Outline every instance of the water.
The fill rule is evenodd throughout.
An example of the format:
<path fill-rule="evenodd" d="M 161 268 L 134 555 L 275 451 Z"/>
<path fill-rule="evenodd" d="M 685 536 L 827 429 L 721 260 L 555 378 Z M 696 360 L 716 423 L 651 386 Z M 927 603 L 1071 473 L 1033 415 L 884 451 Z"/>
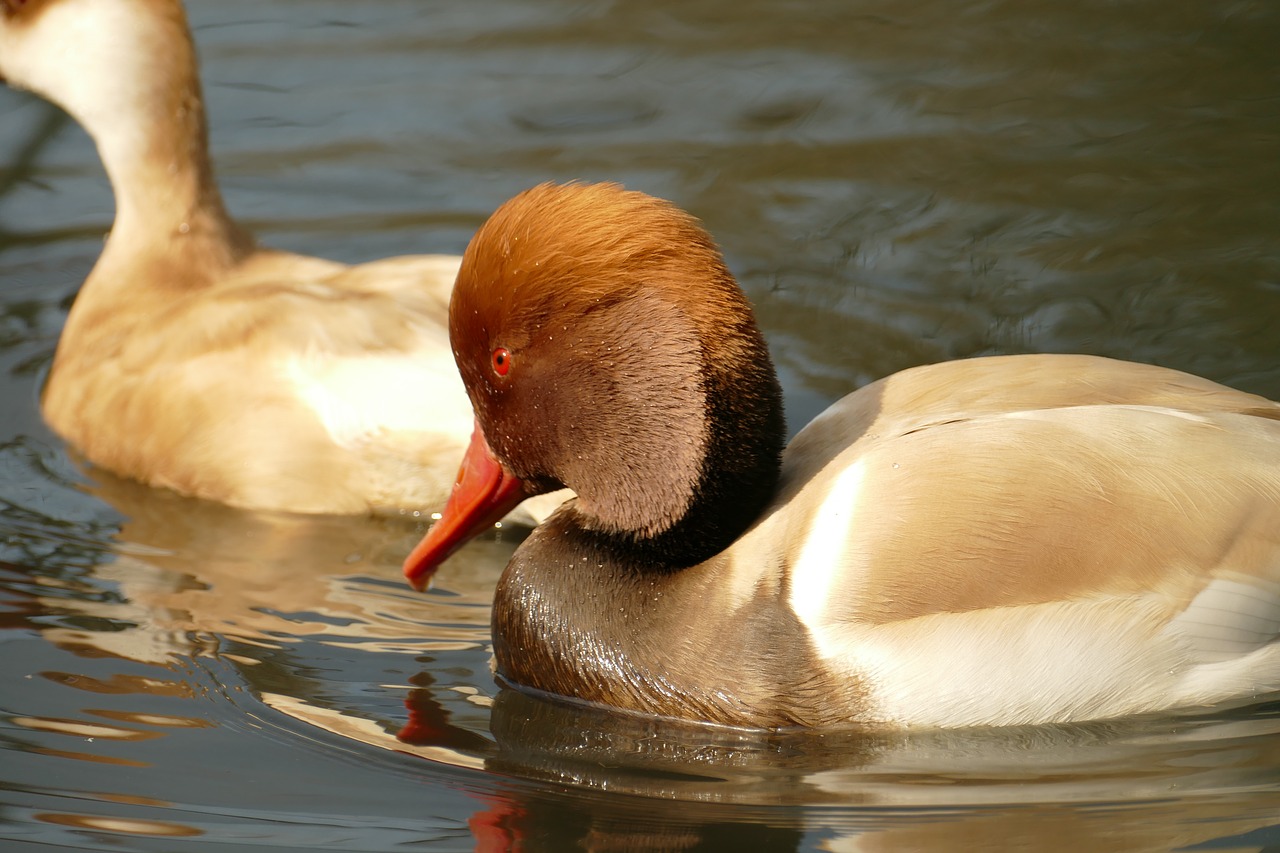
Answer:
<path fill-rule="evenodd" d="M 911 364 L 993 352 L 1081 351 L 1167 364 L 1280 399 L 1280 7 L 1262 2 L 1001 2 L 977 4 L 722 0 L 634 3 L 522 0 L 470 4 L 203 1 L 192 4 L 220 176 L 231 209 L 270 245 L 352 261 L 410 252 L 458 252 L 485 215 L 512 193 L 545 179 L 610 179 L 672 199 L 705 220 L 755 303 L 782 373 L 793 430 L 842 393 Z M 99 250 L 114 208 L 93 148 L 77 127 L 35 99 L 0 89 L 0 834 L 7 850 L 507 850 L 976 850 L 1253 850 L 1280 846 L 1280 706 L 1082 726 L 893 736 L 793 734 L 768 737 L 645 722 L 500 692 L 487 671 L 491 588 L 519 535 L 475 543 L 448 565 L 425 597 L 404 587 L 397 564 L 424 528 L 421 519 L 314 519 L 241 513 L 126 484 L 85 468 L 39 422 L 37 394 L 68 304 Z"/>

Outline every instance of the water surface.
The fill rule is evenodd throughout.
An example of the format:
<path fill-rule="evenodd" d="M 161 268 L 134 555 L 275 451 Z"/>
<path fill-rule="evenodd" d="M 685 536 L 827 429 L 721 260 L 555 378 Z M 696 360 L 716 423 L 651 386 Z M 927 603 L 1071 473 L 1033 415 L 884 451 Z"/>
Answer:
<path fill-rule="evenodd" d="M 543 179 L 610 179 L 674 200 L 707 223 L 754 302 L 781 371 L 793 431 L 838 396 L 912 364 L 991 353 L 1083 351 L 1168 365 L 1280 399 L 1280 6 L 1259 2 L 844 2 L 504 0 L 474 3 L 200 0 L 189 5 L 202 58 L 216 160 L 229 207 L 270 245 L 352 261 L 413 252 L 460 252 L 473 229 L 505 198 Z M 404 587 L 397 565 L 424 527 L 421 518 L 321 519 L 243 513 L 120 482 L 84 467 L 40 422 L 36 399 L 68 305 L 100 249 L 114 207 L 93 147 L 76 125 L 37 99 L 0 89 L 0 832 L 7 849 L 166 850 L 621 850 L 1256 850 L 1280 845 L 1280 706 L 1077 726 L 957 733 L 760 735 L 634 720 L 500 691 L 488 673 L 488 604 L 517 532 L 465 548 L 424 597 Z"/>

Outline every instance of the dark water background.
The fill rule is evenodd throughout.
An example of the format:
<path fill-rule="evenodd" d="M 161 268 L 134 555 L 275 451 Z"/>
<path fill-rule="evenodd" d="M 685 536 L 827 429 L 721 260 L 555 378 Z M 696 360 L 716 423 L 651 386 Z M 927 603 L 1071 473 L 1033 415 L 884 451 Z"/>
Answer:
<path fill-rule="evenodd" d="M 1280 399 L 1280 5 L 1266 2 L 932 2 L 689 0 L 685 2 L 204 0 L 189 5 L 202 58 L 215 157 L 230 209 L 271 245 L 352 261 L 413 252 L 460 252 L 473 229 L 506 197 L 543 179 L 611 179 L 671 199 L 704 219 L 755 303 L 782 374 L 793 430 L 835 398 L 874 378 L 913 364 L 990 353 L 1076 350 L 1169 365 Z M 405 589 L 397 565 L 422 529 L 419 519 L 311 519 L 241 513 L 123 484 L 83 469 L 40 422 L 36 398 L 68 305 L 100 249 L 114 209 L 95 151 L 78 127 L 37 99 L 0 89 L 0 835 L 6 851 L 49 850 L 551 850 L 1256 850 L 1280 847 L 1280 707 L 1059 728 L 898 736 L 755 736 L 622 721 L 498 692 L 487 671 L 488 600 L 513 541 L 478 542 L 447 567 L 426 597 Z"/>

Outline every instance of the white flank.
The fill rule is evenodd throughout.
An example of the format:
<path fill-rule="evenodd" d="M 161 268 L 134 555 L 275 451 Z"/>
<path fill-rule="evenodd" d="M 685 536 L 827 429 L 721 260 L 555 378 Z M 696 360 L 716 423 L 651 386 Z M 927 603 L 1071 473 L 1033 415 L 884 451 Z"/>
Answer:
<path fill-rule="evenodd" d="M 285 373 L 300 398 L 314 411 L 337 445 L 348 448 L 358 446 L 373 437 L 390 433 L 423 432 L 469 436 L 472 424 L 472 411 L 451 358 L 447 362 L 417 353 L 390 355 L 372 355 L 339 359 L 293 358 L 284 364 Z"/>
<path fill-rule="evenodd" d="M 1166 706 L 1179 662 L 1176 646 L 1168 640 L 1150 637 L 1150 625 L 1159 617 L 1157 601 L 1105 600 L 1064 601 L 1039 605 L 981 610 L 960 614 L 944 613 L 872 627 L 848 626 L 830 636 L 831 649 L 851 672 L 861 675 L 872 689 L 873 714 L 883 722 L 911 726 L 1017 725 L 1097 719 L 1150 711 Z"/>
<path fill-rule="evenodd" d="M 827 602 L 834 586 L 844 584 L 842 568 L 847 561 L 848 538 L 847 533 L 857 513 L 859 498 L 866 472 L 866 459 L 861 459 L 835 477 L 828 494 L 814 514 L 798 557 L 791 570 L 790 607 L 809 629 L 822 654 L 830 654 L 823 636 Z"/>

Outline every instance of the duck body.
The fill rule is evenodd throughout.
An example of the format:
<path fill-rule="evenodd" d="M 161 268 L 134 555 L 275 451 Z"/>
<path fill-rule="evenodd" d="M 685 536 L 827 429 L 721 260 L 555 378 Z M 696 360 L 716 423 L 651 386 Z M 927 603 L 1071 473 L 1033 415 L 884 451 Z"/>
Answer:
<path fill-rule="evenodd" d="M 836 403 L 796 437 L 784 453 L 779 491 L 760 517 L 732 546 L 704 562 L 671 574 L 632 564 L 585 532 L 568 508 L 536 531 L 515 555 L 498 589 L 494 629 L 497 670 L 514 683 L 646 713 L 762 727 L 863 723 L 914 726 L 1013 725 L 1100 719 L 1256 696 L 1280 687 L 1280 599 L 1276 555 L 1279 412 L 1253 398 L 1173 371 L 1091 357 L 1054 355 L 987 358 L 914 368 L 865 388 Z M 1186 445 L 1196 455 L 1197 467 L 1171 466 L 1167 448 Z M 1215 535 L 1203 539 L 1205 514 L 1214 517 Z"/>
<path fill-rule="evenodd" d="M 445 515 L 406 562 L 406 575 L 418 586 L 484 519 L 533 493 L 567 484 L 578 493 L 519 546 L 497 588 L 493 616 L 495 666 L 500 677 L 518 686 L 642 713 L 756 727 L 865 725 L 941 727 L 1062 723 L 1246 700 L 1280 690 L 1280 404 L 1176 371 L 1088 356 L 1046 355 L 991 357 L 914 368 L 880 380 L 837 402 L 799 433 L 781 455 L 781 400 L 749 307 L 696 223 L 665 203 L 614 186 L 537 187 L 505 204 L 472 240 L 451 303 L 452 348 L 476 411 L 477 429 Z"/>
<path fill-rule="evenodd" d="M 95 465 L 141 482 L 250 509 L 345 513 L 440 507 L 449 493 L 456 456 L 465 448 L 472 421 L 470 406 L 449 355 L 446 324 L 448 299 L 459 258 L 440 255 L 407 256 L 354 266 L 263 248 L 226 213 L 213 174 L 194 48 L 179 0 L 0 0 L 0 76 L 63 107 L 87 130 L 99 149 L 116 197 L 116 218 L 103 252 L 72 305 L 43 394 L 42 410 L 48 424 Z"/>
<path fill-rule="evenodd" d="M 345 513 L 441 506 L 450 489 L 452 461 L 465 445 L 471 422 L 470 408 L 449 358 L 446 331 L 436 318 L 446 303 L 452 258 L 401 258 L 350 267 L 294 255 L 259 250 L 200 292 L 145 299 L 137 290 L 120 302 L 78 298 L 64 331 L 41 401 L 45 420 L 94 464 L 120 475 L 187 494 L 252 509 Z M 404 394 L 402 388 L 421 382 L 423 396 Z"/>

